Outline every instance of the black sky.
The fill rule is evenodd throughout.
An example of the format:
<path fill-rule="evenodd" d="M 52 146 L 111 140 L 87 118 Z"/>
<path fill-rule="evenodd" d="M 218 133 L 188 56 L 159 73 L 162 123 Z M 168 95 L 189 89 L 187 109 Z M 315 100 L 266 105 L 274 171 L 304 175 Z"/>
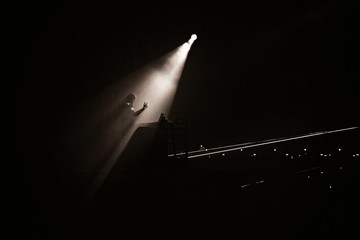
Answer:
<path fill-rule="evenodd" d="M 119 3 L 108 4 L 42 3 L 32 3 L 22 7 L 17 13 L 15 23 L 19 25 L 16 44 L 21 56 L 21 79 L 18 83 L 18 119 L 20 123 L 26 118 L 26 124 L 19 124 L 19 131 L 27 130 L 28 126 L 32 126 L 35 132 L 43 129 L 47 137 L 60 124 L 73 104 L 86 99 L 173 49 L 188 39 L 193 32 L 199 35 L 189 54 L 172 110 L 169 117 L 190 123 L 191 133 L 196 139 L 240 141 L 263 139 L 359 125 L 358 83 L 359 75 L 358 47 L 359 37 L 358 13 L 352 1 L 294 1 L 290 3 L 250 1 L 230 5 L 209 3 L 205 6 L 188 6 L 184 3 L 172 6 L 151 5 L 143 6 L 124 6 Z"/>

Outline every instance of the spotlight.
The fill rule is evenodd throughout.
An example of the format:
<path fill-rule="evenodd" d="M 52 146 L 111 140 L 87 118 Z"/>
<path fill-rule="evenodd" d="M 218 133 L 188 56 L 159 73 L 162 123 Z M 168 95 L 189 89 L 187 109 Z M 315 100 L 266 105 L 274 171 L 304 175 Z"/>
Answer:
<path fill-rule="evenodd" d="M 188 41 L 189 44 L 191 44 L 197 39 L 197 35 L 196 34 L 192 34 L 190 39 Z"/>

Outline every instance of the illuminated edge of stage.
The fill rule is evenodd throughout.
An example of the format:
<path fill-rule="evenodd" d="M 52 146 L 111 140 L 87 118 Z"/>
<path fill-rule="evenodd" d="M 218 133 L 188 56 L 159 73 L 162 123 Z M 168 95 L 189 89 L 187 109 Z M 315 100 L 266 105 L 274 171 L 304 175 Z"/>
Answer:
<path fill-rule="evenodd" d="M 208 156 L 221 153 L 236 151 L 259 146 L 268 145 L 281 142 L 285 142 L 299 139 L 312 137 L 339 132 L 347 131 L 356 129 L 359 127 L 348 127 L 350 128 L 345 128 L 341 129 L 326 131 L 317 132 L 291 137 L 287 137 L 272 139 L 264 140 L 260 141 L 237 144 L 236 144 L 224 146 L 205 149 L 192 151 L 188 152 L 188 159 L 196 158 L 199 157 Z M 185 155 L 185 153 L 181 152 L 183 153 L 178 153 L 176 154 L 178 156 Z M 169 154 L 168 157 L 173 157 L 176 155 L 175 154 Z"/>

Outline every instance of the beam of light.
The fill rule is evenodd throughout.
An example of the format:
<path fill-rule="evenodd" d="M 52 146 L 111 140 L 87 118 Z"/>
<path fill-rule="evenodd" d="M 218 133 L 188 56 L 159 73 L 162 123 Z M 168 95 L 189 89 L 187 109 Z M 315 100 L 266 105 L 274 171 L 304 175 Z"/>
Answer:
<path fill-rule="evenodd" d="M 190 49 L 187 44 L 183 44 L 171 52 L 145 67 L 142 71 L 141 78 L 139 79 L 135 79 L 127 85 L 132 85 L 132 90 L 138 97 L 137 109 L 140 108 L 144 101 L 148 102 L 149 108 L 140 115 L 140 116 L 130 128 L 126 135 L 124 135 L 114 152 L 106 161 L 104 167 L 99 172 L 94 181 L 92 188 L 93 194 L 97 191 L 121 155 L 127 144 L 138 126 L 145 123 L 157 122 L 161 113 L 168 115 L 170 111 L 186 60 L 188 53 Z"/>
<path fill-rule="evenodd" d="M 173 101 L 181 76 L 190 47 L 185 43 L 180 46 L 160 59 L 151 66 L 147 68 L 148 72 L 145 78 L 133 88 L 135 92 L 137 92 L 139 97 L 145 101 L 148 101 L 151 111 L 147 111 L 138 123 L 143 123 L 157 121 L 161 113 L 168 115 L 170 111 Z"/>
<path fill-rule="evenodd" d="M 225 150 L 212 151 L 215 149 L 207 149 L 207 152 L 188 156 L 189 159 L 194 158 L 213 155 L 216 154 L 235 151 L 243 149 L 272 144 L 281 142 L 285 142 L 300 139 L 312 137 L 321 135 L 330 134 L 338 132 L 340 132 L 352 130 L 357 128 L 359 127 L 349 127 L 351 128 L 346 128 L 342 129 L 327 131 L 318 132 L 292 137 L 277 139 L 269 141 L 266 140 L 252 144 L 244 145 L 245 146 L 230 147 L 234 145 L 220 147 Z"/>
<path fill-rule="evenodd" d="M 65 163 L 67 169 L 96 172 L 90 187 L 88 199 L 98 190 L 120 157 L 131 137 L 139 125 L 158 121 L 160 114 L 169 114 L 182 73 L 191 45 L 187 41 L 173 50 L 157 59 L 105 89 L 94 97 L 78 104 L 74 108 L 61 134 L 62 138 L 57 150 Z M 148 102 L 148 108 L 139 116 L 134 119 L 133 123 L 124 129 L 119 122 L 115 120 L 114 115 L 118 106 L 126 97 L 130 93 L 134 93 L 137 97 L 133 107 L 137 110 L 141 108 L 144 102 Z M 75 157 L 73 153 L 77 153 Z"/>

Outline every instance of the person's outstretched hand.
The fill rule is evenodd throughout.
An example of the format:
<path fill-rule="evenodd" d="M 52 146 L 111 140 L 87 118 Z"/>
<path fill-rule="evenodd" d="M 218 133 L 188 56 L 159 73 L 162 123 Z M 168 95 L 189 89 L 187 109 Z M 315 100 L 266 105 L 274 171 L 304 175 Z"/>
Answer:
<path fill-rule="evenodd" d="M 145 110 L 148 106 L 148 103 L 146 102 L 144 102 L 143 107 Z"/>

